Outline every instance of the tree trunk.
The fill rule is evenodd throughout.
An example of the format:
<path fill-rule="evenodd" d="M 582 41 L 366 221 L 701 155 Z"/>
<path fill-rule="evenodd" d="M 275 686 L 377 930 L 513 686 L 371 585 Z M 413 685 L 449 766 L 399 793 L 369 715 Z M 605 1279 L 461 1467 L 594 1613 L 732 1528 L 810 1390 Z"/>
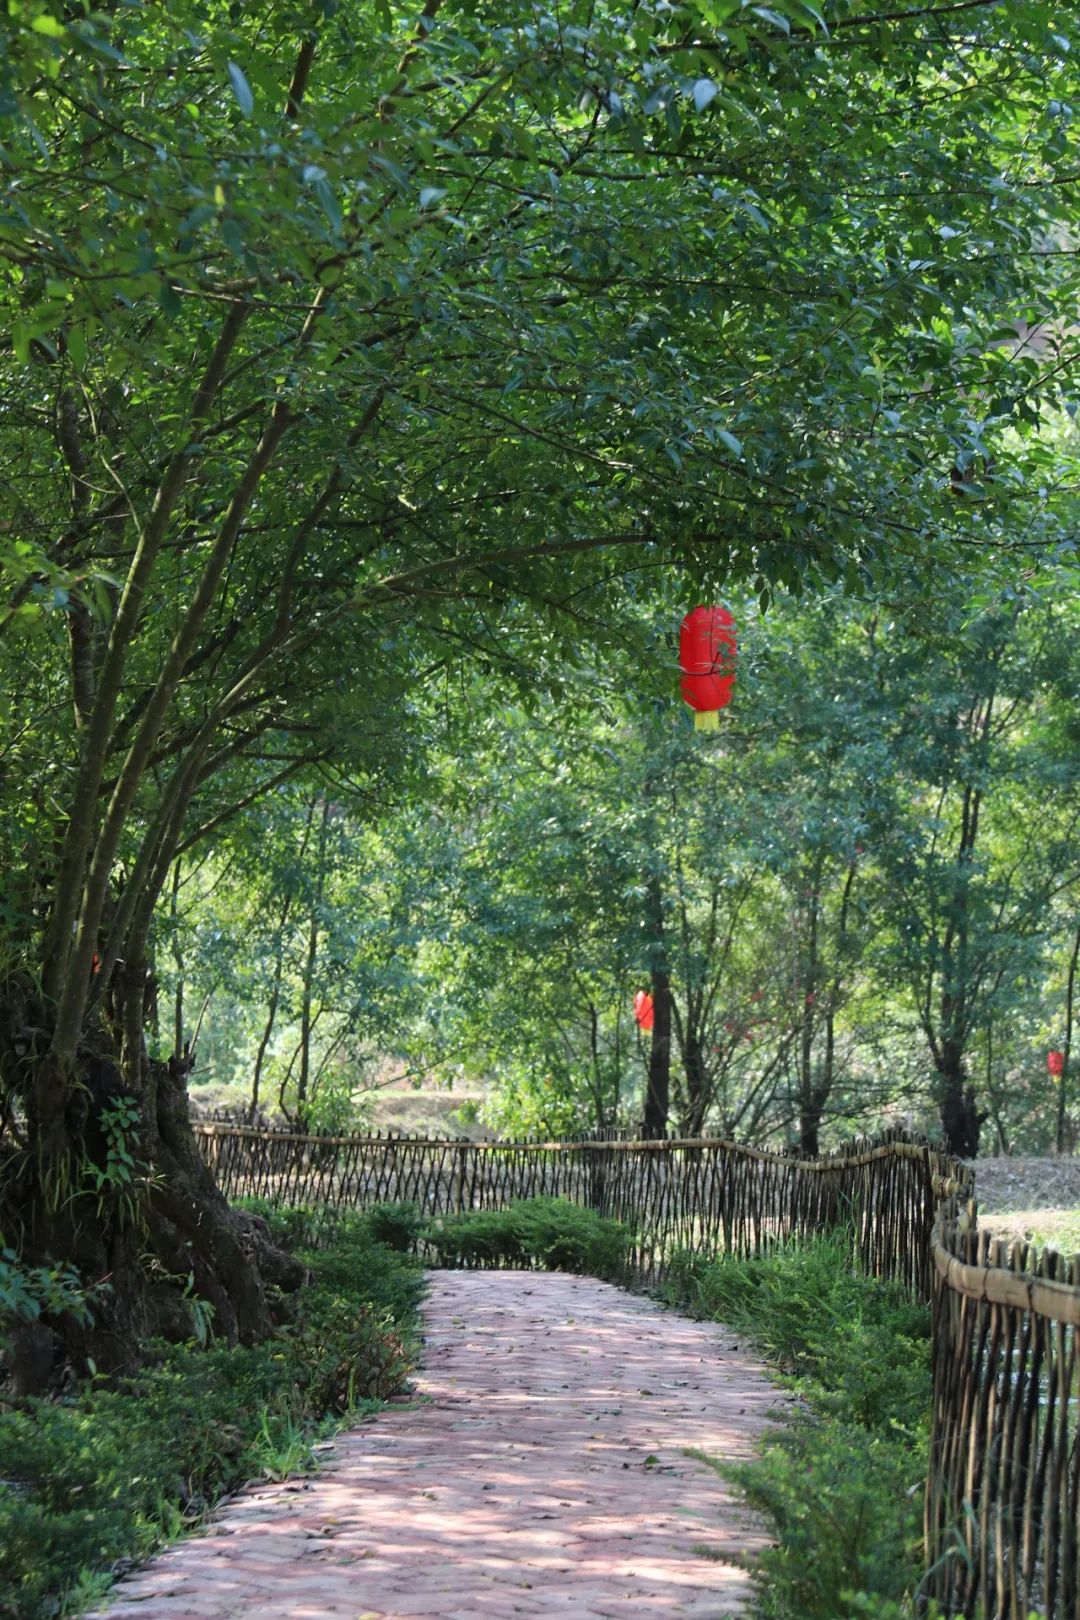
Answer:
<path fill-rule="evenodd" d="M 666 1136 L 669 1110 L 672 1018 L 670 981 L 665 952 L 662 894 L 659 877 L 652 872 L 646 886 L 646 916 L 652 959 L 650 982 L 654 1016 L 649 1057 L 646 1092 L 641 1131 L 646 1139 Z"/>
<path fill-rule="evenodd" d="M 261 1080 L 266 1054 L 275 1025 L 281 994 L 285 948 L 285 934 L 290 906 L 290 900 L 287 896 L 283 909 L 281 923 L 276 942 L 274 973 L 266 1019 L 257 1050 L 253 1068 L 249 1110 L 249 1119 L 252 1124 L 256 1123 L 260 1102 Z"/>
<path fill-rule="evenodd" d="M 1068 1084 L 1071 1056 L 1071 1041 L 1074 1018 L 1074 1006 L 1077 969 L 1080 962 L 1080 923 L 1077 923 L 1067 979 L 1066 996 L 1066 1010 L 1062 1069 L 1057 1081 L 1059 1085 L 1055 1136 L 1056 1151 L 1060 1156 L 1066 1152 L 1068 1117 Z"/>
<path fill-rule="evenodd" d="M 963 1053 L 957 1043 L 947 1040 L 941 1046 L 937 1065 L 939 1084 L 939 1104 L 943 1133 L 948 1151 L 961 1158 L 970 1159 L 977 1156 L 981 1126 L 985 1117 L 977 1108 L 974 1089 L 968 1080 L 965 1070 Z"/>
<path fill-rule="evenodd" d="M 184 1048 L 184 1022 L 185 964 L 179 941 L 178 920 L 178 900 L 183 862 L 179 857 L 174 864 L 170 903 L 170 946 L 176 970 L 173 1010 L 173 1055 L 178 1060 L 182 1059 Z"/>
<path fill-rule="evenodd" d="M 295 1115 L 297 1130 L 307 1131 L 311 1083 L 311 1042 L 314 1022 L 313 1001 L 325 881 L 327 838 L 331 804 L 325 797 L 322 802 L 317 857 L 316 886 L 310 913 L 302 979 L 300 1058 Z"/>
<path fill-rule="evenodd" d="M 653 1000 L 654 1014 L 647 1077 L 647 1087 L 642 1125 L 642 1136 L 648 1138 L 658 1138 L 666 1135 L 669 1110 L 671 1045 L 671 996 L 669 976 L 665 970 L 654 970 L 651 976 L 651 992 Z"/>
<path fill-rule="evenodd" d="M 683 1065 L 687 1091 L 687 1104 L 681 1124 L 683 1134 L 693 1137 L 701 1134 L 711 1098 L 711 1087 L 701 1039 L 696 1029 L 691 1024 L 686 1030 L 683 1054 Z"/>
<path fill-rule="evenodd" d="M 799 1155 L 804 1158 L 816 1158 L 820 1156 L 820 1126 L 824 1111 L 824 1100 L 818 1100 L 815 1094 L 810 1097 L 803 1096 L 800 1103 L 799 1128 Z"/>
<path fill-rule="evenodd" d="M 194 1327 L 183 1294 L 191 1277 L 195 1293 L 214 1307 L 213 1332 L 225 1343 L 254 1343 L 268 1335 L 276 1319 L 264 1283 L 290 1292 L 304 1282 L 305 1268 L 275 1248 L 263 1223 L 230 1208 L 199 1153 L 188 1115 L 186 1088 L 187 1061 L 173 1057 L 166 1065 L 137 1059 L 130 1039 L 146 978 L 129 968 L 126 986 L 124 1067 L 104 1039 L 96 1052 L 82 1046 L 58 1129 L 66 1149 L 60 1158 L 36 1151 L 44 1144 L 32 1121 L 27 1122 L 28 1149 L 0 1162 L 0 1224 L 27 1266 L 69 1265 L 91 1291 L 92 1319 L 82 1324 L 69 1315 L 41 1319 L 32 1332 L 17 1331 L 12 1344 L 15 1384 L 23 1392 L 39 1391 L 69 1362 L 81 1373 L 92 1363 L 103 1373 L 136 1366 L 141 1344 L 149 1337 L 187 1338 Z M 132 1157 L 130 1167 L 115 1151 L 118 1146 Z"/>
<path fill-rule="evenodd" d="M 997 1136 L 997 1147 L 1000 1154 L 1008 1156 L 1011 1150 L 1002 1110 L 1000 1097 L 994 1082 L 993 1063 L 993 1022 L 987 1024 L 986 1037 L 986 1091 L 990 1116 L 992 1118 Z"/>

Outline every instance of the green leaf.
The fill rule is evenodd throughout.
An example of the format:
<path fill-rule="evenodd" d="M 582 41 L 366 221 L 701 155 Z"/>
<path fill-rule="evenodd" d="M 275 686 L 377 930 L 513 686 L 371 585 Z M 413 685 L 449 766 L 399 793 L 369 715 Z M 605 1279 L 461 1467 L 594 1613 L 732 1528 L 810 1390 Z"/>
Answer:
<path fill-rule="evenodd" d="M 702 78 L 695 81 L 692 92 L 695 107 L 699 112 L 708 107 L 718 94 L 718 88 L 714 82 L 706 78 Z"/>
<path fill-rule="evenodd" d="M 158 298 L 161 308 L 168 316 L 177 316 L 182 312 L 183 302 L 176 288 L 170 280 L 164 280 L 160 286 Z"/>
<path fill-rule="evenodd" d="M 85 330 L 81 325 L 74 325 L 68 329 L 66 336 L 66 350 L 69 360 L 76 371 L 80 371 L 84 368 L 87 358 L 87 344 Z"/>
<path fill-rule="evenodd" d="M 228 71 L 234 94 L 238 104 L 244 116 L 250 118 L 254 110 L 254 100 L 252 90 L 242 69 L 235 62 L 229 61 L 228 66 Z"/>
<path fill-rule="evenodd" d="M 763 6 L 752 6 L 753 13 L 790 37 L 791 27 L 788 19 L 773 9 Z"/>
<path fill-rule="evenodd" d="M 326 216 L 335 230 L 339 231 L 342 224 L 342 214 L 336 198 L 326 179 L 321 178 L 314 181 L 312 187 Z"/>

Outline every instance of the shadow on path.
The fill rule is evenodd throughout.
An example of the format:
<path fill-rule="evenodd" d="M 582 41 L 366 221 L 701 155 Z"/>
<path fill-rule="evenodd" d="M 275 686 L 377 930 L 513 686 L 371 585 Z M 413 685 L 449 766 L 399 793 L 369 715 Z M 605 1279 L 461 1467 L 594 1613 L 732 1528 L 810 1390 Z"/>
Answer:
<path fill-rule="evenodd" d="M 752 1555 L 764 1538 L 711 1470 L 684 1454 L 691 1446 L 721 1457 L 746 1457 L 779 1397 L 760 1366 L 742 1354 L 730 1329 L 689 1320 L 601 1282 L 560 1274 L 505 1272 L 432 1272 L 425 1310 L 427 1350 L 416 1399 L 339 1436 L 319 1473 L 308 1480 L 247 1487 L 199 1536 L 165 1551 L 113 1589 L 109 1620 L 464 1620 L 549 1617 L 683 1616 L 714 1620 L 740 1614 L 749 1601 L 749 1575 L 734 1559 Z"/>

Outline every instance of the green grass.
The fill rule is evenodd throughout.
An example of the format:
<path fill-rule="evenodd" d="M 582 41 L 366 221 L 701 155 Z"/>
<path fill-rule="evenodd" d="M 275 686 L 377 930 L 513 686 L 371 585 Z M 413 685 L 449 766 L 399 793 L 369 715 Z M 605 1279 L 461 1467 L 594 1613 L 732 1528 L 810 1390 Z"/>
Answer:
<path fill-rule="evenodd" d="M 1080 1209 L 1047 1208 L 1024 1211 L 1012 1210 L 1000 1213 L 980 1210 L 979 1215 L 980 1226 L 1009 1242 L 1028 1241 L 1040 1248 L 1050 1248 L 1065 1256 L 1080 1254 Z"/>
<path fill-rule="evenodd" d="M 310 1464 L 312 1442 L 353 1414 L 371 1409 L 403 1387 L 411 1364 L 422 1276 L 416 1263 L 376 1242 L 362 1216 L 338 1224 L 329 1247 L 305 1256 L 315 1275 L 291 1323 L 263 1345 L 250 1348 L 156 1346 L 138 1374 L 109 1384 L 100 1379 L 57 1401 L 36 1400 L 0 1413 L 0 1617 L 4 1620 L 49 1620 L 75 1612 L 100 1597 L 119 1561 L 138 1559 L 200 1522 L 218 1497 L 251 1477 L 277 1477 Z"/>
<path fill-rule="evenodd" d="M 705 1262 L 684 1255 L 676 1264 L 668 1290 L 672 1302 L 696 1314 L 721 1320 L 748 1337 L 798 1398 L 752 1462 L 743 1465 L 705 1458 L 726 1478 L 738 1482 L 751 1505 L 764 1513 L 774 1525 L 778 1543 L 764 1552 L 756 1568 L 757 1597 L 762 1620 L 892 1620 L 912 1614 L 911 1599 L 923 1571 L 921 1529 L 931 1393 L 929 1313 L 893 1287 L 856 1273 L 851 1264 L 850 1245 L 840 1234 L 789 1247 L 763 1259 Z"/>

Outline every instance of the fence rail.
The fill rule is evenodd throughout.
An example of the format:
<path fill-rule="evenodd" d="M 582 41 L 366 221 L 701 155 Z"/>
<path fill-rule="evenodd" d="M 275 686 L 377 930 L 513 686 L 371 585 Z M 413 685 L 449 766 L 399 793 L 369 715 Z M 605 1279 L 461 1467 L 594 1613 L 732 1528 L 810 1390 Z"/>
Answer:
<path fill-rule="evenodd" d="M 634 1234 L 633 1265 L 647 1282 L 661 1277 L 675 1250 L 753 1255 L 789 1238 L 850 1222 L 862 1267 L 903 1284 L 934 1308 L 934 1410 L 926 1501 L 927 1595 L 967 1620 L 1025 1620 L 1033 1612 L 1055 1620 L 1080 1620 L 1080 1260 L 1003 1245 L 978 1228 L 971 1170 L 929 1144 L 895 1133 L 810 1161 L 712 1138 L 499 1143 L 375 1136 L 312 1137 L 220 1123 L 194 1123 L 203 1151 L 227 1195 L 257 1194 L 284 1205 L 317 1204 L 332 1212 L 393 1200 L 416 1201 L 434 1215 L 504 1207 L 517 1198 L 557 1195 L 627 1222 Z"/>
<path fill-rule="evenodd" d="M 1078 1549 L 1080 1505 L 1080 1261 L 1019 1244 L 1012 1248 L 977 1227 L 974 1205 L 944 1209 L 933 1234 L 934 1290 L 934 1411 L 927 1507 L 928 1592 L 951 1614 L 1021 1620 L 1033 1613 L 1073 1620 L 1080 1616 Z"/>

